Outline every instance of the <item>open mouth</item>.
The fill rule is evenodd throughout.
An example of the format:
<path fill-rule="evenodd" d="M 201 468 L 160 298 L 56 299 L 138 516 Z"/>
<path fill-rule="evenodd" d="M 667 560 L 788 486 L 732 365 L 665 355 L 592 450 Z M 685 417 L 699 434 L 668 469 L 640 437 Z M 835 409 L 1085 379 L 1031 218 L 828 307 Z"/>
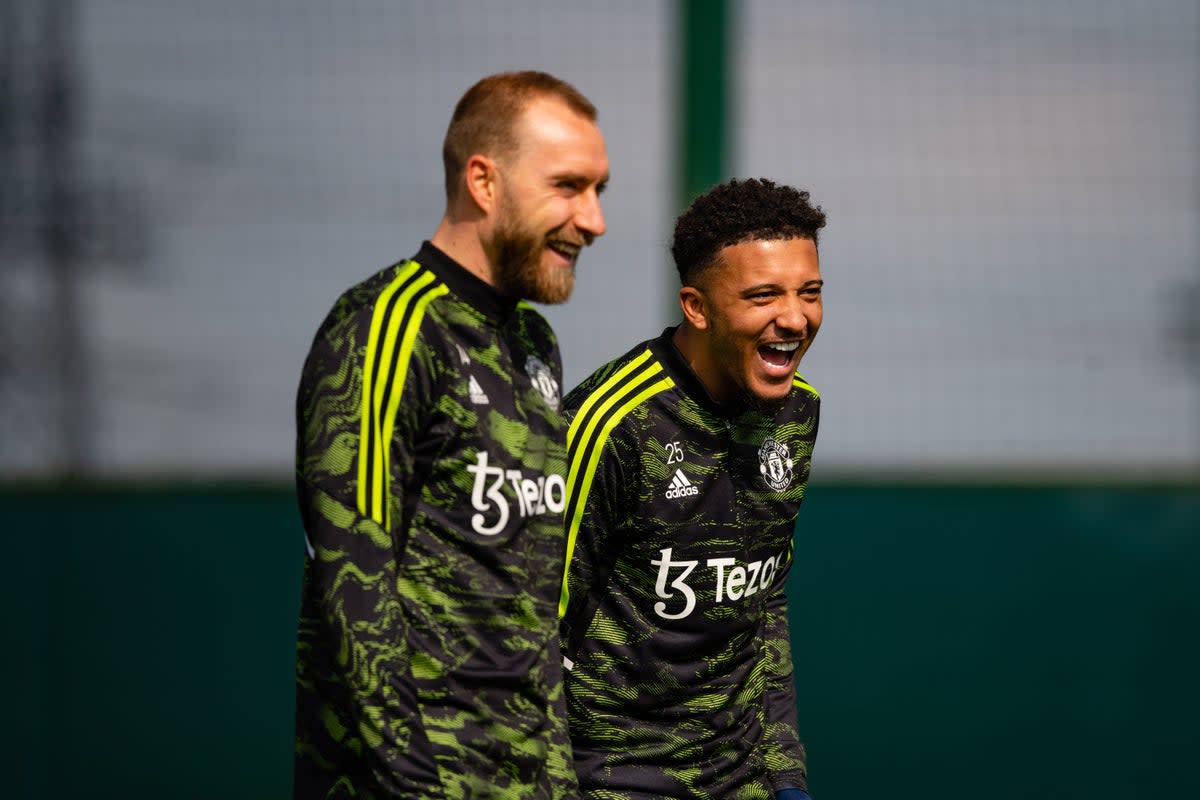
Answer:
<path fill-rule="evenodd" d="M 780 369 L 790 367 L 800 344 L 797 340 L 788 342 L 777 342 L 760 345 L 757 349 L 759 356 L 768 366 Z"/>
<path fill-rule="evenodd" d="M 583 246 L 561 241 L 552 241 L 547 244 L 547 248 L 559 256 L 570 264 L 574 264 Z"/>

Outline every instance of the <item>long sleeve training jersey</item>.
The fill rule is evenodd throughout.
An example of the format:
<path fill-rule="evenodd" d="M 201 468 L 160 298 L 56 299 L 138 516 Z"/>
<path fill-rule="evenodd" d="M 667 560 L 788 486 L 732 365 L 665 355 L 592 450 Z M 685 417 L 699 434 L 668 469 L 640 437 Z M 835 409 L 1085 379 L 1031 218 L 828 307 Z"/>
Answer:
<path fill-rule="evenodd" d="M 715 800 L 768 800 L 776 789 L 806 786 L 805 753 L 798 734 L 784 585 L 793 557 L 793 525 L 805 490 L 818 424 L 819 396 L 799 375 L 778 414 L 715 404 L 673 343 L 670 329 L 598 370 L 567 396 L 569 470 L 565 519 L 568 536 L 568 573 L 560 603 L 570 728 L 582 797 L 598 800 L 704 799 Z"/>
<path fill-rule="evenodd" d="M 552 799 L 576 797 L 566 729 L 555 608 L 561 585 L 566 544 L 560 518 L 565 504 L 565 426 L 560 415 L 561 360 L 552 330 L 532 307 L 504 298 L 427 242 L 416 257 L 386 269 L 344 293 L 321 325 L 305 365 L 297 399 L 297 488 L 308 545 L 298 634 L 296 798 Z"/>

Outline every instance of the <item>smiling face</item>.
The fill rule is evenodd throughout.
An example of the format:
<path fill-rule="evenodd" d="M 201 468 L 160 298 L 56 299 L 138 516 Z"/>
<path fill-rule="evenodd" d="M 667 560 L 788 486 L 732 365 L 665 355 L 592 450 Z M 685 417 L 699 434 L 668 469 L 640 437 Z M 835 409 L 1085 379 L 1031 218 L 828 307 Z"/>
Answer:
<path fill-rule="evenodd" d="M 759 407 L 771 407 L 783 401 L 792 389 L 793 376 L 822 322 L 822 282 L 816 245 L 809 239 L 798 239 L 749 241 L 722 248 L 713 264 L 699 275 L 696 286 L 684 286 L 679 294 L 688 330 L 675 340 L 714 399 L 724 402 L 739 396 Z"/>
<path fill-rule="evenodd" d="M 594 122 L 580 115 L 555 98 L 542 98 L 531 103 L 518 123 L 516 152 L 496 163 L 499 176 L 499 199 L 489 251 L 495 285 L 502 294 L 547 303 L 560 303 L 568 299 L 574 284 L 574 269 L 580 250 L 606 231 L 599 196 L 608 181 L 609 168 L 604 139 Z"/>

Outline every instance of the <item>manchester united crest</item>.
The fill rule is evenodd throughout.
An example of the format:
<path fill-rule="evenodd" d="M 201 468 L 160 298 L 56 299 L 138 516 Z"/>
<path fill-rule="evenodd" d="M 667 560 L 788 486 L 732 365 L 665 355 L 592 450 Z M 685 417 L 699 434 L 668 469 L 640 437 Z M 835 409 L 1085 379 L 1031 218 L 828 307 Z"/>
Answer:
<path fill-rule="evenodd" d="M 773 437 L 768 437 L 763 443 L 758 452 L 760 460 L 760 471 L 767 485 L 774 490 L 783 491 L 789 487 L 793 479 L 793 461 L 788 447 L 784 444 L 777 442 Z"/>
<path fill-rule="evenodd" d="M 525 370 L 533 385 L 551 409 L 558 410 L 560 403 L 560 392 L 558 383 L 549 367 L 535 356 L 529 356 L 525 364 Z"/>

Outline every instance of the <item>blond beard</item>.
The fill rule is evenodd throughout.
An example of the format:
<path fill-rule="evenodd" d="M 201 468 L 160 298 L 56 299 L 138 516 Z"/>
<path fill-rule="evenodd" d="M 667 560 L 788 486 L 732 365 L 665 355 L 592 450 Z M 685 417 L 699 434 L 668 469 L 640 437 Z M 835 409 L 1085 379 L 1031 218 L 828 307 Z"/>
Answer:
<path fill-rule="evenodd" d="M 505 201 L 503 207 L 501 220 L 497 227 L 494 248 L 496 255 L 495 280 L 498 291 L 506 296 L 525 299 L 547 304 L 560 304 L 569 299 L 575 284 L 574 266 L 567 268 L 544 267 L 543 260 L 550 234 L 542 236 L 521 228 L 519 224 L 520 215 L 510 202 Z"/>

